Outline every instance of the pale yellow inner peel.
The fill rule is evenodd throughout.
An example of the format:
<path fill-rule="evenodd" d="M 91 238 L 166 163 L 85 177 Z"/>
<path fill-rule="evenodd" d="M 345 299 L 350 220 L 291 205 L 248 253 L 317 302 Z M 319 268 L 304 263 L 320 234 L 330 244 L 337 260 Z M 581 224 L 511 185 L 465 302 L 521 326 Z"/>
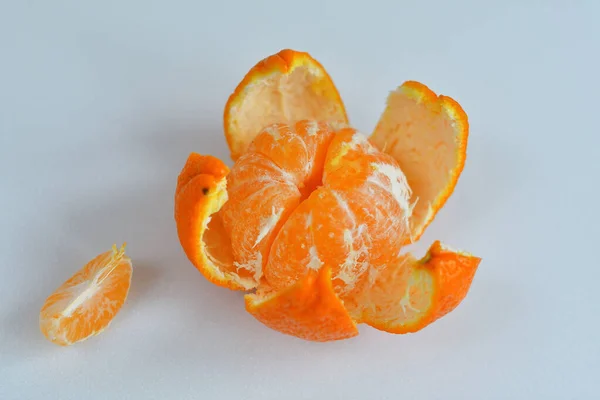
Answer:
<path fill-rule="evenodd" d="M 410 203 L 414 203 L 412 225 L 413 230 L 429 222 L 436 212 L 437 205 L 457 171 L 455 171 L 458 146 L 454 121 L 440 102 L 422 102 L 420 96 L 409 89 L 402 87 L 390 94 L 386 110 L 382 116 L 371 139 L 378 147 L 395 158 L 406 176 L 413 195 Z"/>
<path fill-rule="evenodd" d="M 326 121 L 341 127 L 346 121 L 343 110 L 338 103 L 331 98 L 331 83 L 324 77 L 319 69 L 303 66 L 296 66 L 289 74 L 273 73 L 261 80 L 254 82 L 246 87 L 239 101 L 232 105 L 231 112 L 235 117 L 231 122 L 231 130 L 239 142 L 249 143 L 259 132 L 267 126 L 276 123 L 286 123 L 291 124 L 301 120 L 311 120 Z"/>

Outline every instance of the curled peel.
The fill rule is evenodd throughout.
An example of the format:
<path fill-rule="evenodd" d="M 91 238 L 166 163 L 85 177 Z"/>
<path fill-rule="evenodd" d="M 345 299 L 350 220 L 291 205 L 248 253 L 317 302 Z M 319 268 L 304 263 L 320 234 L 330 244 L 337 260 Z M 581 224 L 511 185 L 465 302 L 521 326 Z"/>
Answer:
<path fill-rule="evenodd" d="M 400 263 L 381 272 L 375 279 L 372 286 L 358 297 L 357 301 L 364 305 L 358 320 L 379 329 L 392 333 L 406 333 L 415 332 L 424 328 L 453 310 L 460 304 L 467 294 L 481 259 L 467 253 L 452 250 L 438 241 L 435 241 L 424 258 L 418 260 L 408 253 Z"/>
<path fill-rule="evenodd" d="M 284 50 L 265 58 L 252 67 L 235 89 L 227 101 L 224 112 L 224 125 L 225 137 L 229 146 L 233 160 L 238 159 L 246 150 L 251 142 L 265 126 L 277 123 L 292 123 L 307 119 L 345 125 L 348 121 L 345 108 L 339 93 L 330 76 L 321 64 L 307 53 L 288 49 Z"/>
<path fill-rule="evenodd" d="M 386 107 L 378 122 L 370 139 L 379 149 L 394 157 L 405 174 L 412 191 L 411 202 L 415 204 L 411 221 L 411 241 L 416 242 L 454 191 L 465 164 L 469 127 L 467 115 L 456 101 L 449 97 L 436 94 L 423 84 L 413 81 L 407 81 L 388 96 Z"/>
<path fill-rule="evenodd" d="M 190 262 L 212 283 L 234 290 L 247 290 L 257 285 L 253 279 L 239 275 L 236 271 L 231 258 L 221 247 L 231 244 L 219 228 L 218 219 L 214 220 L 211 232 L 218 236 L 218 240 L 223 241 L 223 246 L 217 244 L 212 254 L 205 240 L 205 235 L 209 230 L 209 223 L 227 200 L 227 191 L 226 191 L 228 168 L 222 161 L 212 156 L 191 153 L 179 176 L 176 191 L 174 212 L 178 236 L 183 249 Z"/>

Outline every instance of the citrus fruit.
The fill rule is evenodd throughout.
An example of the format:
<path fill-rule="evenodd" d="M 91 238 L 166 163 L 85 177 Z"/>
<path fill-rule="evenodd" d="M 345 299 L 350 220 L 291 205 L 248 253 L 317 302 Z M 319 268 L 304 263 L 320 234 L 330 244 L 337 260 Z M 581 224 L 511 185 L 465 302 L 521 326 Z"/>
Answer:
<path fill-rule="evenodd" d="M 405 243 L 416 242 L 454 191 L 465 164 L 469 126 L 467 116 L 459 104 L 450 97 L 436 94 L 423 84 L 413 81 L 408 81 L 389 94 L 386 107 L 369 139 L 379 150 L 390 155 L 399 163 L 412 192 L 410 201 L 414 208 L 409 225 L 410 234 L 405 237 Z M 307 53 L 289 49 L 285 49 L 258 62 L 246 75 L 229 98 L 224 110 L 224 130 L 233 160 L 237 160 L 245 151 L 261 129 L 273 123 L 293 123 L 303 119 L 328 122 L 337 127 L 348 125 L 344 104 L 335 85 L 321 64 Z"/>
<path fill-rule="evenodd" d="M 398 162 L 413 192 L 411 201 L 415 203 L 411 221 L 411 241 L 418 240 L 437 212 L 451 195 L 456 185 L 465 163 L 469 125 L 466 114 L 455 100 L 446 96 L 438 96 L 426 86 L 418 82 L 408 81 L 389 94 L 386 107 L 370 139 L 378 147 L 394 157 Z"/>
<path fill-rule="evenodd" d="M 57 289 L 45 300 L 40 312 L 40 329 L 47 339 L 56 344 L 64 346 L 76 343 L 98 334 L 107 328 L 126 300 L 129 291 L 132 273 L 132 266 L 130 258 L 125 255 L 125 244 L 119 250 L 114 245 L 112 250 L 102 253 L 90 261 Z"/>
<path fill-rule="evenodd" d="M 343 124 L 348 122 L 345 109 L 337 89 L 330 77 L 321 64 L 305 52 L 285 49 L 260 61 L 249 71 L 230 96 L 225 107 L 224 118 L 224 126 L 225 136 L 230 148 L 232 160 L 236 160 L 243 154 L 252 140 L 265 126 L 275 123 L 291 123 L 305 119 L 311 119 Z"/>
<path fill-rule="evenodd" d="M 412 233 L 410 223 L 414 206 L 411 202 L 411 189 L 396 158 L 377 149 L 363 134 L 349 127 L 339 129 L 324 121 L 301 120 L 294 123 L 276 123 L 268 125 L 258 133 L 229 171 L 216 158 L 191 153 L 180 175 L 175 198 L 175 218 L 181 243 L 188 257 L 210 281 L 232 289 L 255 291 L 246 295 L 246 309 L 257 319 L 273 329 L 308 340 L 324 341 L 344 339 L 357 335 L 355 323 L 367 323 L 377 328 L 397 333 L 418 330 L 454 308 L 464 298 L 479 262 L 478 258 L 451 251 L 435 243 L 425 261 L 418 262 L 400 251 Z"/>

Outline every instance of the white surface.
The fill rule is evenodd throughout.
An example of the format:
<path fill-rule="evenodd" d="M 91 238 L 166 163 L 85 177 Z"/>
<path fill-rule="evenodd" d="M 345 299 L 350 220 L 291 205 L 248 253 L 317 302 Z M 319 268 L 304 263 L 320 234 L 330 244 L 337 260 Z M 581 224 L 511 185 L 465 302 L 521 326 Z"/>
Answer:
<path fill-rule="evenodd" d="M 105 2 L 7 1 L 0 6 L 0 176 L 1 180 L 0 249 L 0 399 L 498 399 L 590 399 L 599 397 L 600 356 L 598 226 L 600 128 L 598 122 L 600 7 L 597 2 L 521 1 L 454 1 L 435 6 L 421 2 L 369 1 L 357 8 L 342 0 L 321 5 L 305 0 L 296 2 Z M 374 126 L 389 91 L 409 78 L 422 81 L 434 90 L 455 97 L 470 115 L 471 131 L 467 164 L 455 193 L 417 247 L 420 253 L 436 238 L 484 257 L 469 295 L 456 311 L 414 336 L 393 336 L 363 326 L 357 339 L 327 344 L 308 343 L 268 330 L 244 311 L 241 295 L 210 285 L 187 261 L 177 241 L 172 213 L 175 179 L 190 150 L 229 158 L 222 132 L 222 111 L 227 97 L 246 71 L 260 59 L 285 47 L 308 51 L 327 67 L 344 98 L 353 124 L 368 133 Z M 45 340 L 38 328 L 38 311 L 46 296 L 94 255 L 126 240 L 135 265 L 130 299 L 106 332 L 79 345 L 63 349 Z"/>

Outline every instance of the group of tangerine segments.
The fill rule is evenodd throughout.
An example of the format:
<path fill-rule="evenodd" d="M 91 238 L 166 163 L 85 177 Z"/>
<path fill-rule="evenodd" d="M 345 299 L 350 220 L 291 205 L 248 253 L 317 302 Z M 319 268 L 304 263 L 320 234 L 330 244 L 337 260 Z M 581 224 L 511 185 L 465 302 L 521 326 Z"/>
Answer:
<path fill-rule="evenodd" d="M 407 81 L 389 95 L 385 109 L 371 136 L 365 136 L 350 126 L 342 99 L 324 67 L 307 53 L 285 49 L 259 62 L 249 71 L 227 101 L 224 116 L 224 130 L 234 163 L 231 169 L 214 156 L 191 153 L 180 174 L 175 192 L 175 218 L 180 242 L 189 260 L 213 284 L 245 292 L 246 310 L 265 325 L 279 332 L 316 342 L 349 338 L 358 334 L 357 324 L 363 323 L 390 333 L 416 332 L 456 308 L 466 296 L 481 259 L 436 241 L 421 260 L 402 252 L 403 247 L 418 240 L 454 190 L 465 163 L 469 120 L 459 104 L 449 97 L 437 95 L 420 82 Z"/>
<path fill-rule="evenodd" d="M 450 249 L 436 240 L 422 260 L 401 252 L 402 247 L 417 240 L 453 191 L 465 163 L 468 129 L 467 117 L 458 103 L 448 97 L 438 96 L 420 83 L 408 81 L 391 93 L 375 130 L 369 138 L 349 126 L 344 104 L 335 86 L 322 65 L 306 53 L 285 49 L 259 62 L 247 73 L 227 102 L 224 115 L 225 135 L 234 164 L 231 169 L 214 156 L 191 153 L 177 179 L 174 210 L 178 236 L 186 256 L 211 283 L 245 292 L 246 310 L 266 326 L 286 334 L 313 341 L 339 340 L 356 336 L 359 322 L 392 333 L 416 332 L 454 309 L 465 298 L 481 258 Z M 99 254 L 47 298 L 40 312 L 40 329 L 50 341 L 63 346 L 73 344 L 105 330 L 127 299 L 132 275 L 131 261 L 123 248 Z"/>

